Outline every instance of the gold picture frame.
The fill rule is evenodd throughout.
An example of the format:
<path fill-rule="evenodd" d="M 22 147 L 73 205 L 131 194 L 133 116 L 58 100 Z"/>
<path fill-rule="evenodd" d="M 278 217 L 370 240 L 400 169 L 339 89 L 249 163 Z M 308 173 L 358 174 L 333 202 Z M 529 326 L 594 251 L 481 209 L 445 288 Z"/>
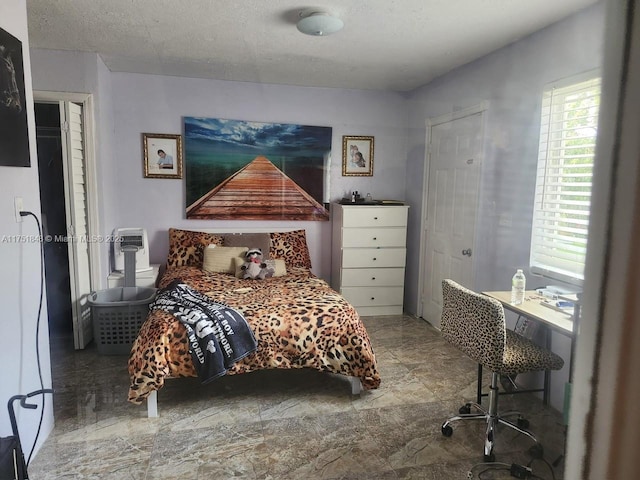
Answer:
<path fill-rule="evenodd" d="M 154 178 L 181 179 L 183 170 L 182 135 L 167 134 L 143 133 L 143 162 L 144 178 Z"/>
<path fill-rule="evenodd" d="M 374 136 L 343 136 L 342 163 L 342 176 L 373 176 L 374 148 Z"/>

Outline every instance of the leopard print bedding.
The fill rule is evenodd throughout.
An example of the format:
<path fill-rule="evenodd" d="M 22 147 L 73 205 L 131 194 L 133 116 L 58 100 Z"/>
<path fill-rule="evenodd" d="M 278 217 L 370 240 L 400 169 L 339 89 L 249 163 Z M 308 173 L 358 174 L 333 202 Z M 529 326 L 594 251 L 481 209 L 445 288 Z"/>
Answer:
<path fill-rule="evenodd" d="M 274 232 L 270 234 L 271 239 L 270 254 L 270 258 L 279 258 L 284 259 L 287 268 L 299 267 L 308 269 L 312 269 L 312 265 L 306 239 L 306 230 L 296 230 L 288 232 Z"/>
<path fill-rule="evenodd" d="M 204 254 L 204 250 L 209 244 L 223 245 L 223 236 L 219 234 L 215 234 L 171 228 L 169 231 L 169 254 L 167 260 L 167 267 L 189 266 L 202 267 Z"/>
<path fill-rule="evenodd" d="M 182 266 L 169 269 L 161 279 L 161 288 L 178 279 L 215 300 L 233 307 L 243 314 L 252 328 L 258 343 L 258 350 L 237 363 L 227 373 L 240 374 L 262 369 L 310 368 L 359 378 L 364 389 L 377 389 L 381 380 L 368 334 L 355 309 L 339 294 L 305 268 L 289 268 L 286 276 L 257 281 L 242 280 L 230 275 L 206 272 L 196 267 Z M 157 310 L 150 313 L 134 343 L 128 364 L 131 381 L 128 400 L 139 405 L 152 391 L 161 389 L 168 378 L 197 376 L 190 354 L 185 329 L 171 314 Z"/>

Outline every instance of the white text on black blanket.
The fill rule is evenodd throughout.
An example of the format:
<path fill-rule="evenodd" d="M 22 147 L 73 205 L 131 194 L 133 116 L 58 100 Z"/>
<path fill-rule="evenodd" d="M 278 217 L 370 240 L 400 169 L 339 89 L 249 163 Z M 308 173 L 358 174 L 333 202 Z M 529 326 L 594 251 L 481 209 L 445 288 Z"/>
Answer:
<path fill-rule="evenodd" d="M 179 282 L 173 282 L 168 287 L 160 292 L 150 307 L 152 309 L 159 309 L 173 314 L 183 325 L 187 331 L 192 359 L 200 377 L 205 382 L 224 374 L 233 364 L 253 351 L 258 347 L 254 336 L 243 315 L 234 309 L 217 302 Z"/>

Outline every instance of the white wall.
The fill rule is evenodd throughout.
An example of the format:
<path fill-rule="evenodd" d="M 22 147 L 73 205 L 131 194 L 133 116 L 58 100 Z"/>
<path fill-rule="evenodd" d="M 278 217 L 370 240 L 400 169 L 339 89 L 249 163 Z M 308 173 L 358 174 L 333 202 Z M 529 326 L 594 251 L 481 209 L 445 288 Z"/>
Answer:
<path fill-rule="evenodd" d="M 35 351 L 40 282 L 40 250 L 39 243 L 32 241 L 13 242 L 7 239 L 15 235 L 38 235 L 36 224 L 32 217 L 24 217 L 22 223 L 17 223 L 14 218 L 14 197 L 24 197 L 24 208 L 40 217 L 40 205 L 34 119 L 32 96 L 30 59 L 27 31 L 26 0 L 3 0 L 0 4 L 0 27 L 22 42 L 29 135 L 31 164 L 29 168 L 0 166 L 0 238 L 0 262 L 2 266 L 0 278 L 0 303 L 2 310 L 0 317 L 0 328 L 3 333 L 0 337 L 0 404 L 3 409 L 0 415 L 0 436 L 7 436 L 12 432 L 5 408 L 10 397 L 17 394 L 24 394 L 40 389 Z M 46 296 L 43 300 L 39 340 L 42 371 L 45 388 L 49 387 L 51 382 L 46 301 Z M 40 410 L 24 410 L 18 406 L 19 425 L 22 443 L 28 454 L 36 432 Z M 48 395 L 40 442 L 45 439 L 53 427 L 53 420 L 51 396 Z"/>
<path fill-rule="evenodd" d="M 523 268 L 527 277 L 527 289 L 547 285 L 551 280 L 533 276 L 528 269 L 530 240 L 538 149 L 541 95 L 544 84 L 601 66 L 604 23 L 604 5 L 597 4 L 582 12 L 456 70 L 413 92 L 409 100 L 409 121 L 410 127 L 407 169 L 407 201 L 419 206 L 425 189 L 424 182 L 425 120 L 476 105 L 488 101 L 486 137 L 476 238 L 474 252 L 476 270 L 474 290 L 509 290 L 511 278 L 517 268 Z M 407 285 L 405 309 L 416 313 L 419 299 L 418 284 L 419 264 L 407 264 Z M 419 258 L 420 220 L 418 209 L 412 209 L 410 220 L 408 258 Z M 557 409 L 562 410 L 564 381 L 569 377 L 567 364 L 562 372 L 553 375 L 551 402 Z M 568 364 L 570 343 L 566 337 L 553 335 L 553 346 Z M 511 221 L 510 227 L 499 224 L 499 219 Z"/>

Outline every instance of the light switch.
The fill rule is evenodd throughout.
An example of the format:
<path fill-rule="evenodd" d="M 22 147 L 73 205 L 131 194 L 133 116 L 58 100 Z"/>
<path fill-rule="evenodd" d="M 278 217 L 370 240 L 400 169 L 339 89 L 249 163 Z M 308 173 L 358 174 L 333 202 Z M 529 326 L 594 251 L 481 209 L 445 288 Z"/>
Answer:
<path fill-rule="evenodd" d="M 21 223 L 22 221 L 22 217 L 20 214 L 21 211 L 23 211 L 23 198 L 21 197 L 14 197 L 14 201 L 15 215 L 16 222 Z"/>

